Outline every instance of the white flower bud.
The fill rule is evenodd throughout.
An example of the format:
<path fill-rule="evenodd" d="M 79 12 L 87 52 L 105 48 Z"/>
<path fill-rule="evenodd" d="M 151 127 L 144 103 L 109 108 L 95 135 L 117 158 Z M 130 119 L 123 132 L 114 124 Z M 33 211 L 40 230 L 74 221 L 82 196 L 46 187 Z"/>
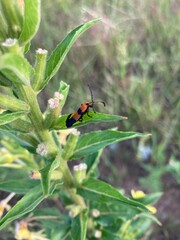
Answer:
<path fill-rule="evenodd" d="M 43 143 L 39 143 L 41 144 L 38 144 L 36 151 L 36 152 L 42 156 L 46 156 L 48 152 L 48 149 L 47 144 Z"/>
<path fill-rule="evenodd" d="M 48 101 L 49 107 L 50 109 L 54 109 L 58 107 L 59 107 L 59 99 L 55 98 L 50 98 Z"/>
<path fill-rule="evenodd" d="M 83 163 L 78 164 L 80 165 L 76 165 L 73 167 L 74 171 L 82 171 L 87 169 L 87 164 Z"/>
<path fill-rule="evenodd" d="M 100 211 L 97 209 L 93 209 L 92 214 L 93 217 L 96 218 L 100 216 Z"/>
<path fill-rule="evenodd" d="M 64 95 L 58 92 L 55 92 L 54 94 L 54 98 L 55 98 L 59 100 L 63 100 L 64 99 Z"/>
<path fill-rule="evenodd" d="M 5 47 L 9 47 L 15 45 L 17 43 L 17 39 L 7 38 L 9 39 L 5 39 L 7 40 L 1 44 L 1 45 Z"/>
<path fill-rule="evenodd" d="M 38 48 L 36 51 L 36 53 L 43 54 L 47 54 L 48 52 L 48 51 L 44 49 Z"/>
<path fill-rule="evenodd" d="M 97 237 L 99 240 L 102 236 L 102 232 L 100 230 L 96 230 L 94 235 L 96 239 Z"/>
<path fill-rule="evenodd" d="M 73 128 L 71 132 L 73 135 L 78 136 L 80 135 L 80 131 L 76 130 L 78 129 Z"/>

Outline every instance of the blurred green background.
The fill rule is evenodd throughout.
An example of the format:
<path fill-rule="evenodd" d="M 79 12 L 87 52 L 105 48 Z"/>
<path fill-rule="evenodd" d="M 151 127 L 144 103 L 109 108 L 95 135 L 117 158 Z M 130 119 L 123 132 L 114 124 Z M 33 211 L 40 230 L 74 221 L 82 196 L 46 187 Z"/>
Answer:
<path fill-rule="evenodd" d="M 74 45 L 58 73 L 39 97 L 43 109 L 46 109 L 47 101 L 59 87 L 60 80 L 66 81 L 71 87 L 69 96 L 63 113 L 70 113 L 77 110 L 81 103 L 90 100 L 90 95 L 87 84 L 91 85 L 95 99 L 106 101 L 106 107 L 99 105 L 97 107 L 99 111 L 128 117 L 128 119 L 113 125 L 124 131 L 135 131 L 151 133 L 152 136 L 140 142 L 136 141 L 126 141 L 120 144 L 114 145 L 104 151 L 100 166 L 100 174 L 101 178 L 110 182 L 114 185 L 125 190 L 128 195 L 131 189 L 142 189 L 148 193 L 163 191 L 164 195 L 157 205 L 158 211 L 157 216 L 163 224 L 162 228 L 157 227 L 151 239 L 178 239 L 177 225 L 179 224 L 180 215 L 177 210 L 180 197 L 180 168 L 178 146 L 180 138 L 180 110 L 180 89 L 179 85 L 180 71 L 180 2 L 176 0 L 152 0 L 148 1 L 140 0 L 114 0 L 110 1 L 74 0 L 43 0 L 42 5 L 42 19 L 39 31 L 31 45 L 31 52 L 28 56 L 31 62 L 34 62 L 34 52 L 38 47 L 47 49 L 50 53 L 69 31 L 83 22 L 95 18 L 102 18 L 101 23 L 96 25 L 83 35 Z M 91 126 L 81 131 L 89 131 L 95 129 L 103 129 L 109 126 L 104 124 Z"/>

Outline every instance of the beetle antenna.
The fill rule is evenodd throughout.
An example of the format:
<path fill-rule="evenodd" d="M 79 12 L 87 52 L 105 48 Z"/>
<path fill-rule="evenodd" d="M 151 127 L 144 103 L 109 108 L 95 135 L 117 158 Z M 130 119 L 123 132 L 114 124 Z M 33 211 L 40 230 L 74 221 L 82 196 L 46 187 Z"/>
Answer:
<path fill-rule="evenodd" d="M 92 90 L 89 84 L 88 85 L 90 91 L 92 104 L 94 104 L 93 95 Z"/>
<path fill-rule="evenodd" d="M 94 108 L 94 104 L 96 103 L 100 103 L 99 102 L 103 104 L 105 108 L 105 104 L 106 105 L 104 101 L 98 101 L 94 102 L 92 90 L 89 84 L 88 85 L 90 92 L 91 95 L 92 107 L 95 114 L 96 112 Z"/>
<path fill-rule="evenodd" d="M 89 89 L 90 91 L 92 104 L 92 108 L 94 112 L 95 114 L 96 112 L 94 108 L 94 102 L 92 90 L 90 85 L 88 84 Z"/>

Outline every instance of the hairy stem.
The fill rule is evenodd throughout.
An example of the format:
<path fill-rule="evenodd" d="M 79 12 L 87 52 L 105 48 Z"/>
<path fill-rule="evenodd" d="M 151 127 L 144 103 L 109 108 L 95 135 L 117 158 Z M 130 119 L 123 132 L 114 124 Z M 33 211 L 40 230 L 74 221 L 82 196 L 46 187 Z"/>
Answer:
<path fill-rule="evenodd" d="M 26 86 L 22 85 L 24 86 L 18 86 L 18 90 L 21 97 L 25 102 L 29 104 L 30 108 L 29 117 L 35 130 L 38 137 L 40 141 L 46 143 L 48 146 L 48 156 L 50 159 L 54 159 L 57 154 L 57 148 L 53 138 L 51 134 L 48 129 L 44 126 L 44 121 L 43 116 L 38 103 L 37 99 L 36 94 L 32 88 L 30 87 L 32 86 Z"/>
<path fill-rule="evenodd" d="M 63 175 L 63 179 L 65 188 L 68 192 L 72 198 L 74 202 L 78 205 L 82 206 L 84 208 L 86 207 L 85 203 L 82 197 L 77 194 L 76 193 L 76 189 L 75 180 L 71 173 L 66 160 L 62 159 L 61 162 L 59 169 L 60 171 Z"/>

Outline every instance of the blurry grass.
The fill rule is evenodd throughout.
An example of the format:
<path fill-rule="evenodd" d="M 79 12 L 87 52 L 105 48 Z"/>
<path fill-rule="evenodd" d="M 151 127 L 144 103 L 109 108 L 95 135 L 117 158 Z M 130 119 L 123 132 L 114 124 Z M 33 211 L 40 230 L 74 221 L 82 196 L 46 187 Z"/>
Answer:
<path fill-rule="evenodd" d="M 52 81 L 51 86 L 44 90 L 42 97 L 42 102 L 45 106 L 48 98 L 52 96 L 54 91 L 58 88 L 60 79 L 66 81 L 71 84 L 70 95 L 67 102 L 64 113 L 72 112 L 83 102 L 89 100 L 89 95 L 87 83 L 91 83 L 95 99 L 102 99 L 107 103 L 106 111 L 113 114 L 117 114 L 128 116 L 128 121 L 120 122 L 122 130 L 143 131 L 148 132 L 153 134 L 151 145 L 153 147 L 152 152 L 152 160 L 157 168 L 167 163 L 172 155 L 177 158 L 178 151 L 180 112 L 178 106 L 179 102 L 180 90 L 178 80 L 180 73 L 180 69 L 179 65 L 180 59 L 180 32 L 178 27 L 180 26 L 180 14 L 179 16 L 180 5 L 178 0 L 163 0 L 157 1 L 153 0 L 149 1 L 140 0 L 134 1 L 127 0 L 121 1 L 116 0 L 110 1 L 97 0 L 97 1 L 88 0 L 84 1 L 62 0 L 57 0 L 53 1 L 47 0 L 42 5 L 42 20 L 40 30 L 32 46 L 35 49 L 39 47 L 44 47 L 50 52 L 72 27 L 74 27 L 88 19 L 98 17 L 102 18 L 102 23 L 95 26 L 91 29 L 78 40 L 69 54 L 61 69 Z M 160 182 L 161 173 L 158 177 Z"/>

